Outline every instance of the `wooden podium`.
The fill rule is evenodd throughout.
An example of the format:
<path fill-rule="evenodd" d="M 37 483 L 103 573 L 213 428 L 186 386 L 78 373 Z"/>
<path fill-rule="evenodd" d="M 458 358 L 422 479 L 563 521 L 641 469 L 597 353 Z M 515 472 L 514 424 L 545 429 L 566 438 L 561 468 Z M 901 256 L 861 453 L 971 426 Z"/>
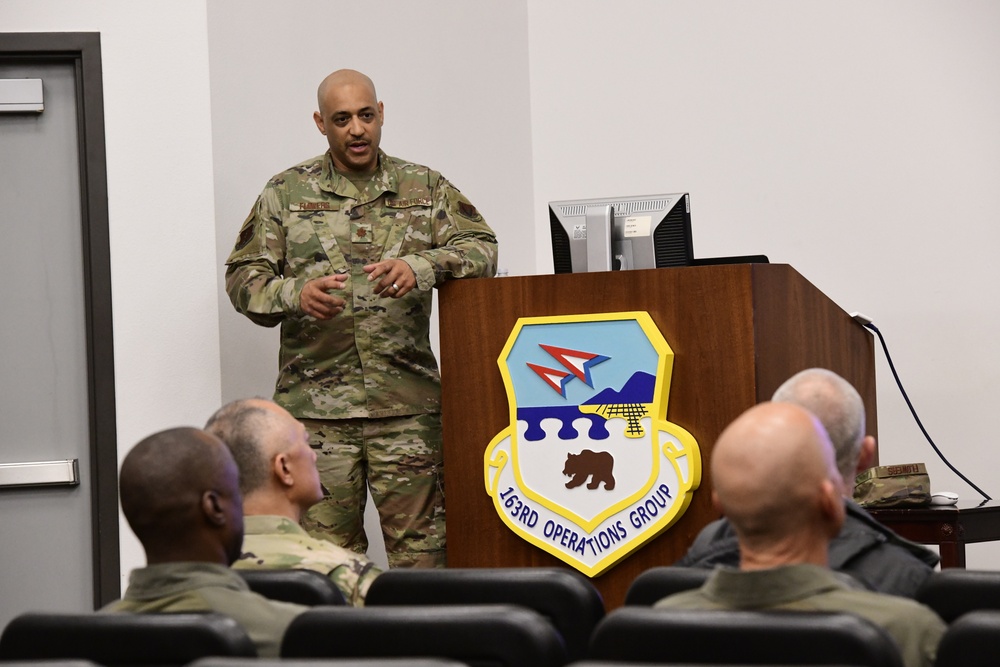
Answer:
<path fill-rule="evenodd" d="M 853 383 L 866 403 L 868 432 L 877 436 L 874 353 L 872 335 L 789 265 L 742 264 L 666 269 L 449 281 L 441 291 L 440 328 L 444 447 L 447 497 L 448 565 L 454 567 L 492 567 L 569 566 L 515 534 L 499 518 L 484 485 L 484 453 L 492 438 L 509 424 L 509 407 L 497 360 L 518 318 L 646 310 L 675 353 L 667 419 L 689 431 L 699 443 L 703 464 L 702 482 L 685 514 L 674 525 L 594 579 L 608 609 L 622 605 L 628 585 L 645 569 L 676 562 L 702 527 L 719 516 L 710 503 L 711 476 L 708 464 L 713 444 L 726 425 L 747 408 L 767 399 L 786 378 L 807 367 L 826 367 Z"/>

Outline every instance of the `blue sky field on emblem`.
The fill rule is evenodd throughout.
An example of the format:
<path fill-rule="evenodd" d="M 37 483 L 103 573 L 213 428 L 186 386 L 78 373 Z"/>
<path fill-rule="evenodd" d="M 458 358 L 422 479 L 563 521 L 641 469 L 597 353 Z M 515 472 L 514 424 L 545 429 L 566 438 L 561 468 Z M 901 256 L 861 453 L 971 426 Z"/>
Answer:
<path fill-rule="evenodd" d="M 637 371 L 644 371 L 655 376 L 657 372 L 658 354 L 637 321 L 629 320 L 559 323 L 523 326 L 505 362 L 513 385 L 516 403 L 520 407 L 578 405 L 604 389 L 611 388 L 619 391 Z M 542 348 L 540 344 L 562 347 L 605 356 L 609 359 L 593 366 L 591 372 L 594 388 L 587 386 L 582 380 L 574 379 L 565 384 L 565 399 L 527 366 L 528 362 L 555 369 L 566 370 L 557 360 Z"/>

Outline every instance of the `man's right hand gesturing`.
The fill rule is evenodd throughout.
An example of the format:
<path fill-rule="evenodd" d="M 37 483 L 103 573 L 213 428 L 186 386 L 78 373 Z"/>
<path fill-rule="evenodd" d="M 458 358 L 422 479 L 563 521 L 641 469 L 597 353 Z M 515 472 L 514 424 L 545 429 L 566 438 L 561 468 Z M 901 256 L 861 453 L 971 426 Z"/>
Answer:
<path fill-rule="evenodd" d="M 329 293 L 332 290 L 342 290 L 349 275 L 345 273 L 331 275 L 309 281 L 303 287 L 300 298 L 300 308 L 306 314 L 320 320 L 328 320 L 343 311 L 346 304 L 345 300 L 339 296 L 335 296 Z"/>

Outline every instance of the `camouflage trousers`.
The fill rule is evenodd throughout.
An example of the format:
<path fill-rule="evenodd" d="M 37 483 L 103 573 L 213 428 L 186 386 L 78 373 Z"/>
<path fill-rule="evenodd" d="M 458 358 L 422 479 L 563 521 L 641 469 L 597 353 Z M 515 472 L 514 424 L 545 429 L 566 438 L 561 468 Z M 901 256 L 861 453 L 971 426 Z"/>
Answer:
<path fill-rule="evenodd" d="M 377 419 L 316 420 L 300 419 L 310 433 L 310 443 L 318 455 L 316 463 L 324 489 L 324 498 L 307 513 L 301 525 L 312 535 L 360 553 L 367 552 L 368 542 L 363 523 L 368 489 L 378 512 L 390 567 L 445 567 L 445 520 L 443 462 L 440 414 L 421 414 Z"/>

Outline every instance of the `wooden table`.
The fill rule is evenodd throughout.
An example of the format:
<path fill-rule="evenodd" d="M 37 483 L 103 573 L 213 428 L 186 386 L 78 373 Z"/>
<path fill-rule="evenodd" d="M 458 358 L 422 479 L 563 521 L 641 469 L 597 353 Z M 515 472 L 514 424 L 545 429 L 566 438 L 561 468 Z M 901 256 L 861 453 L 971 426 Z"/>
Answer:
<path fill-rule="evenodd" d="M 1000 505 L 995 501 L 988 501 L 978 505 L 960 501 L 958 506 L 935 506 L 913 509 L 873 509 L 868 511 L 873 517 L 902 536 L 915 542 L 939 546 L 942 568 L 956 567 L 966 568 L 966 544 L 994 541 L 1000 540 Z"/>

